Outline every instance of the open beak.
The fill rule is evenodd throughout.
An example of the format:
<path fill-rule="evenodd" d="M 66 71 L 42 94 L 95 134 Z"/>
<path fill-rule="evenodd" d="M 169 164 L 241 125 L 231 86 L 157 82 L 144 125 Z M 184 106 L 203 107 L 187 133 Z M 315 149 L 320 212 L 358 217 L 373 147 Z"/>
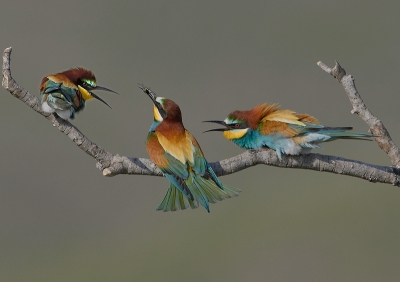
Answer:
<path fill-rule="evenodd" d="M 102 99 L 98 96 L 92 92 L 89 93 L 94 97 L 92 98 L 94 98 L 102 102 L 108 106 L 110 108 L 111 108 L 109 104 L 108 104 Z M 109 90 L 110 91 L 116 93 L 116 92 Z"/>
<path fill-rule="evenodd" d="M 118 93 L 112 90 L 105 87 L 100 86 L 96 86 L 93 90 L 101 90 L 111 92 L 117 94 L 118 94 Z"/>
<path fill-rule="evenodd" d="M 97 86 L 91 90 L 101 90 L 114 93 L 117 94 L 118 94 L 118 93 L 112 90 L 105 87 L 100 86 Z M 111 107 L 111 106 L 105 102 L 105 101 L 95 94 L 93 92 L 89 91 L 90 93 L 93 97 L 107 105 L 110 109 Z"/>
<path fill-rule="evenodd" d="M 224 121 L 210 120 L 208 121 L 204 121 L 202 122 L 207 122 L 220 124 L 226 127 L 224 128 L 220 128 L 208 130 L 203 132 L 203 133 L 207 132 L 216 131 L 227 131 L 228 129 L 226 123 Z"/>
<path fill-rule="evenodd" d="M 156 101 L 157 95 L 147 87 L 146 87 L 142 84 L 138 84 L 138 87 L 145 93 L 150 97 L 154 104 L 156 103 Z"/>

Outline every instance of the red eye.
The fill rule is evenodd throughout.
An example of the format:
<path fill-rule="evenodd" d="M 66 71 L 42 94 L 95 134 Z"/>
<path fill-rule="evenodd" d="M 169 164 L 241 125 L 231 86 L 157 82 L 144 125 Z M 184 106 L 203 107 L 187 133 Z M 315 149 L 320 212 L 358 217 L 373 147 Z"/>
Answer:
<path fill-rule="evenodd" d="M 240 124 L 238 123 L 234 125 L 235 128 L 239 128 L 240 126 Z"/>

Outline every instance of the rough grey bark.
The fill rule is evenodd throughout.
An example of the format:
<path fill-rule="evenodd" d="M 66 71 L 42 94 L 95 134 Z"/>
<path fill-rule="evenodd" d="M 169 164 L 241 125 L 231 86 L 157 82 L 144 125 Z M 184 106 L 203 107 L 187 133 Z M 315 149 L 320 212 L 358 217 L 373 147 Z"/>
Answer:
<path fill-rule="evenodd" d="M 325 71 L 335 77 L 343 86 L 346 92 L 353 107 L 351 113 L 354 114 L 354 113 L 358 114 L 363 121 L 369 126 L 371 133 L 377 136 L 375 139 L 379 146 L 389 157 L 392 163 L 396 168 L 400 168 L 400 153 L 399 149 L 392 139 L 390 135 L 385 127 L 382 122 L 373 115 L 366 106 L 355 86 L 354 79 L 351 75 L 347 75 L 344 69 L 336 62 L 334 67 L 332 69 L 328 67 L 320 61 L 317 64 Z"/>
<path fill-rule="evenodd" d="M 345 74 L 344 70 L 336 73 L 319 61 L 321 68 L 338 78 L 350 96 L 349 92 L 357 98 L 350 98 L 354 109 L 367 123 L 375 135 L 379 135 L 376 140 L 380 146 L 390 157 L 395 167 L 380 166 L 334 156 L 311 154 L 296 156 L 283 155 L 280 161 L 275 151 L 267 149 L 249 150 L 237 156 L 210 164 L 218 176 L 228 175 L 250 167 L 261 164 L 269 165 L 278 167 L 308 169 L 352 176 L 373 182 L 388 183 L 396 186 L 400 186 L 399 178 L 400 174 L 400 157 L 399 150 L 392 140 L 381 122 L 369 112 L 355 88 L 352 77 Z M 97 161 L 96 167 L 102 171 L 104 176 L 114 176 L 120 174 L 128 174 L 158 176 L 162 176 L 161 172 L 151 160 L 143 158 L 130 158 L 112 154 L 89 140 L 74 126 L 56 115 L 44 113 L 41 108 L 39 99 L 23 88 L 11 77 L 10 62 L 11 47 L 5 49 L 3 56 L 3 64 L 2 69 L 3 77 L 2 86 L 14 96 L 51 121 L 54 126 L 64 133 L 81 149 Z"/>

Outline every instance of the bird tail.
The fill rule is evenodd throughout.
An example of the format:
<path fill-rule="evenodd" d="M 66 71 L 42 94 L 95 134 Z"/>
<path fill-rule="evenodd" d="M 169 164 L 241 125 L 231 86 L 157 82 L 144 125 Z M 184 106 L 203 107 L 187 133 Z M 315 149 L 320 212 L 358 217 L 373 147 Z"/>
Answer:
<path fill-rule="evenodd" d="M 184 182 L 193 197 L 193 200 L 185 196 L 175 185 L 171 183 L 166 195 L 157 210 L 169 211 L 184 210 L 190 206 L 193 209 L 198 207 L 199 203 L 209 212 L 209 203 L 215 203 L 231 197 L 237 196 L 240 190 L 224 185 L 222 190 L 213 180 L 202 177 L 194 173 L 190 173 L 189 178 Z"/>
<path fill-rule="evenodd" d="M 198 207 L 198 202 L 190 199 L 185 196 L 174 184 L 170 183 L 169 189 L 168 190 L 163 200 L 159 206 L 158 206 L 157 210 L 163 210 L 164 212 L 168 211 L 172 211 L 183 210 L 189 207 L 189 206 L 193 209 Z"/>
<path fill-rule="evenodd" d="M 348 139 L 363 140 L 372 141 L 369 138 L 377 137 L 375 135 L 368 133 L 349 132 L 349 130 L 352 130 L 352 127 L 325 127 L 318 132 L 318 133 L 322 133 L 332 138 L 326 141 L 331 141 L 337 139 Z"/>

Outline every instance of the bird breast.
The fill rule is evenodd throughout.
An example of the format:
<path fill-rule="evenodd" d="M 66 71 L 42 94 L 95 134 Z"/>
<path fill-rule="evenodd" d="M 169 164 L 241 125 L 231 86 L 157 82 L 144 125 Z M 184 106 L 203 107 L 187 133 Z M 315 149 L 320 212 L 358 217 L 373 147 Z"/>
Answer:
<path fill-rule="evenodd" d="M 188 132 L 183 135 L 178 135 L 171 139 L 166 138 L 162 133 L 156 132 L 157 137 L 160 144 L 164 150 L 182 163 L 186 163 L 188 160 L 190 163 L 194 163 L 194 147 Z"/>

